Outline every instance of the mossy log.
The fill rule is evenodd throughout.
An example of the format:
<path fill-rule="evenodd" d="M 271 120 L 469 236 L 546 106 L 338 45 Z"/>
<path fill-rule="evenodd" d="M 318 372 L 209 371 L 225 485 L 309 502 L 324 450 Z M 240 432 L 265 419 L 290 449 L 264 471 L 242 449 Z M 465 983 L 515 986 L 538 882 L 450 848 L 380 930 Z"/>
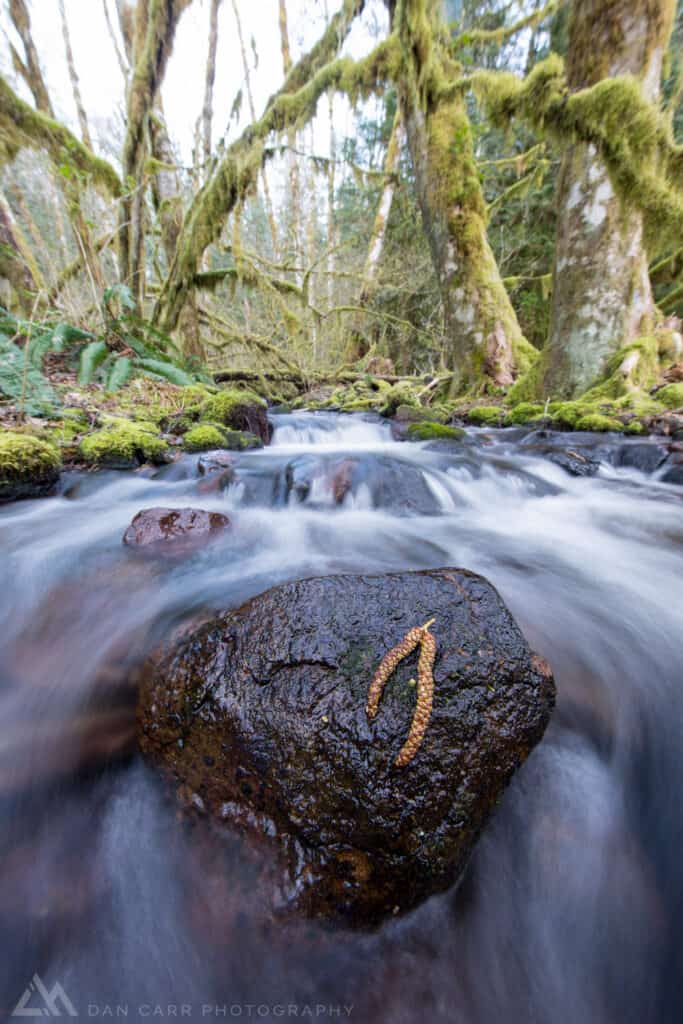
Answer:
<path fill-rule="evenodd" d="M 250 383 L 257 383 L 264 380 L 268 383 L 276 384 L 282 382 L 300 384 L 308 386 L 333 385 L 363 381 L 368 378 L 368 374 L 359 372 L 315 373 L 307 374 L 292 371 L 274 372 L 259 372 L 251 370 L 227 370 L 214 372 L 213 376 L 215 383 L 241 382 Z M 373 380 L 380 380 L 390 384 L 407 382 L 419 385 L 430 381 L 430 376 L 406 376 L 371 374 Z"/>

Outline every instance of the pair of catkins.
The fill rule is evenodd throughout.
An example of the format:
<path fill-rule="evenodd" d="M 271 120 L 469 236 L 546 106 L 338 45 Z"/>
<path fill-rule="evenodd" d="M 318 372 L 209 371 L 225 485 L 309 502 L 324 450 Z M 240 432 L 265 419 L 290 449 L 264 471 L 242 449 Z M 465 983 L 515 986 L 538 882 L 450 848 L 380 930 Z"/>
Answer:
<path fill-rule="evenodd" d="M 420 646 L 417 679 L 417 698 L 415 711 L 408 736 L 395 761 L 396 767 L 404 767 L 413 759 L 422 742 L 431 715 L 434 689 L 433 669 L 436 653 L 436 640 L 428 630 L 435 620 L 431 619 L 422 626 L 411 629 L 400 642 L 385 655 L 373 677 L 369 688 L 366 709 L 366 713 L 371 720 L 376 717 L 384 686 L 400 662 Z"/>

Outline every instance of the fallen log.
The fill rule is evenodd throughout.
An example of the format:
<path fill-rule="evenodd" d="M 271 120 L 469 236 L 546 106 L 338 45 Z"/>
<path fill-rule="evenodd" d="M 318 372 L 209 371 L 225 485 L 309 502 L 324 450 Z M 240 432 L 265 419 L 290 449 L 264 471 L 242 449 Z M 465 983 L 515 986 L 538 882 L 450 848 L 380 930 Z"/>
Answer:
<path fill-rule="evenodd" d="M 222 383 L 243 381 L 250 383 L 256 383 L 263 380 L 274 383 L 282 382 L 302 384 L 307 387 L 351 383 L 364 380 L 368 377 L 391 384 L 404 382 L 428 384 L 433 380 L 432 375 L 426 374 L 417 376 L 411 375 L 396 375 L 368 374 L 361 372 L 355 372 L 298 374 L 293 371 L 274 372 L 270 371 L 258 372 L 251 370 L 226 370 L 214 372 L 213 376 L 215 383 Z"/>

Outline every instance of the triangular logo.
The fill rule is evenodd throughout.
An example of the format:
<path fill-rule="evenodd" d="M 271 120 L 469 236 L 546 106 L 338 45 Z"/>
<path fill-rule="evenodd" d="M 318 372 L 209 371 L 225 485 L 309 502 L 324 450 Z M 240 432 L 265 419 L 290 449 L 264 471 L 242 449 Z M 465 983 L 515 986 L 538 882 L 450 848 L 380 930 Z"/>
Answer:
<path fill-rule="evenodd" d="M 64 1011 L 68 1016 L 76 1017 L 78 1013 L 60 983 L 56 983 L 50 991 L 46 988 L 40 976 L 36 973 L 22 995 L 11 1016 L 23 1017 L 62 1016 Z M 35 994 L 37 1001 L 41 1001 L 43 1006 L 33 1006 L 29 1005 Z"/>

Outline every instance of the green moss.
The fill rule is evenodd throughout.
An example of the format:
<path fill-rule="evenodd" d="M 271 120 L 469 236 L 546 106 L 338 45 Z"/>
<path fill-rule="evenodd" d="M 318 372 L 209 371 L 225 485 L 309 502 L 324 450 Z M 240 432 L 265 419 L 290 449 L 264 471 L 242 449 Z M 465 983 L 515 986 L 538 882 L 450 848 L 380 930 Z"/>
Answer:
<path fill-rule="evenodd" d="M 224 389 L 203 401 L 199 410 L 202 421 L 214 421 L 239 430 L 245 425 L 245 416 L 255 409 L 266 409 L 266 401 L 252 391 L 235 389 Z"/>
<path fill-rule="evenodd" d="M 678 383 L 671 383 L 660 389 L 656 393 L 657 400 L 663 404 L 666 408 L 673 409 L 683 407 L 683 382 Z"/>
<path fill-rule="evenodd" d="M 399 407 L 403 406 L 419 408 L 420 404 L 417 394 L 417 388 L 413 385 L 407 382 L 398 382 L 390 387 L 390 389 L 384 392 L 382 396 L 382 403 L 379 410 L 382 416 L 389 417 L 393 416 Z"/>
<path fill-rule="evenodd" d="M 500 425 L 504 411 L 499 406 L 481 406 L 468 410 L 467 417 L 469 421 L 477 425 L 496 426 Z"/>
<path fill-rule="evenodd" d="M 61 467 L 61 460 L 57 449 L 47 442 L 27 434 L 11 432 L 0 432 L 0 492 L 8 485 L 18 482 L 42 480 L 55 477 Z"/>
<path fill-rule="evenodd" d="M 247 431 L 235 431 L 229 429 L 222 432 L 224 437 L 222 447 L 234 450 L 246 450 L 255 449 L 263 447 L 263 443 L 259 437 Z"/>
<path fill-rule="evenodd" d="M 407 435 L 410 440 L 417 441 L 425 441 L 443 439 L 458 440 L 465 436 L 465 431 L 459 428 L 454 428 L 437 423 L 428 421 L 411 423 L 407 431 Z"/>
<path fill-rule="evenodd" d="M 110 417 L 110 425 L 83 438 L 79 446 L 79 454 L 85 462 L 93 465 L 126 468 L 142 461 L 163 462 L 168 452 L 168 446 L 155 431 L 153 425 L 134 424 L 129 421 Z"/>
<path fill-rule="evenodd" d="M 528 423 L 544 417 L 544 407 L 540 404 L 521 402 L 505 416 L 505 425 L 518 425 Z"/>
<path fill-rule="evenodd" d="M 624 426 L 624 431 L 626 434 L 639 435 L 647 433 L 647 429 L 642 423 L 637 420 L 633 420 Z"/>
<path fill-rule="evenodd" d="M 185 433 L 183 441 L 186 448 L 191 451 L 199 451 L 223 447 L 225 441 L 225 437 L 224 433 L 214 426 L 209 424 L 200 424 L 191 428 Z"/>
<path fill-rule="evenodd" d="M 548 410 L 553 426 L 573 428 L 578 420 L 590 410 L 584 406 L 579 402 L 571 401 L 565 402 L 555 402 L 549 404 Z"/>
<path fill-rule="evenodd" d="M 579 418 L 575 425 L 575 429 L 581 431 L 601 432 L 616 431 L 620 432 L 623 431 L 623 425 L 619 420 L 597 413 L 590 413 Z"/>

